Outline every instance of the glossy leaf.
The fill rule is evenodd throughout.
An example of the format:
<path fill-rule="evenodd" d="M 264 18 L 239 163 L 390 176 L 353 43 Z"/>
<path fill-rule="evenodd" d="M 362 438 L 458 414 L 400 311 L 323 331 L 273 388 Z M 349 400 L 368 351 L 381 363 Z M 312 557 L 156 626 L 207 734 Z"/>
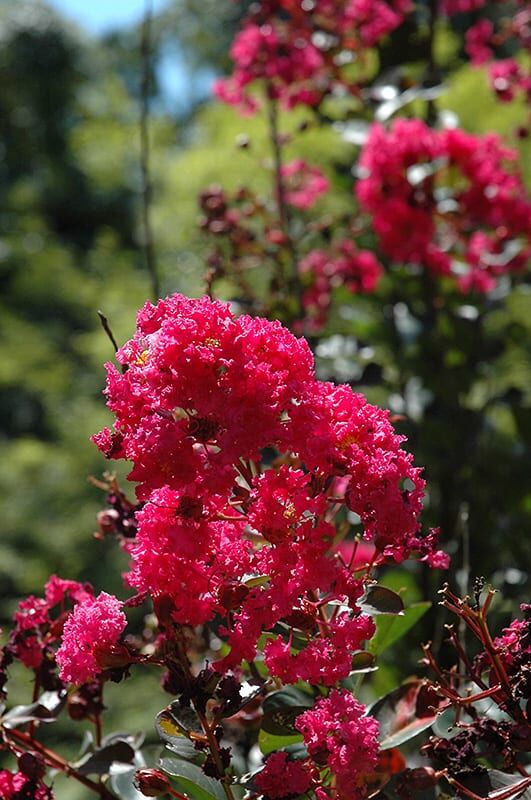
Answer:
<path fill-rule="evenodd" d="M 36 721 L 45 722 L 54 722 L 66 704 L 66 692 L 59 692 L 49 691 L 43 693 L 37 701 L 31 704 L 15 706 L 5 714 L 2 720 L 2 724 L 8 728 L 13 728 L 27 723 Z"/>
<path fill-rule="evenodd" d="M 134 784 L 134 779 L 137 768 L 136 766 L 133 767 L 122 764 L 114 764 L 111 768 L 108 784 L 106 784 L 116 796 L 120 800 L 143 800 L 146 796 L 137 789 Z"/>
<path fill-rule="evenodd" d="M 371 615 L 378 615 L 382 614 L 399 615 L 403 614 L 404 610 L 404 604 L 400 596 L 392 590 L 384 586 L 379 585 L 375 585 L 368 588 L 365 596 L 360 605 L 364 612 Z"/>
<path fill-rule="evenodd" d="M 128 742 L 119 740 L 103 746 L 92 753 L 76 764 L 76 770 L 83 775 L 100 775 L 109 774 L 111 765 L 116 762 L 132 764 L 135 756 L 135 752 L 132 746 Z"/>
<path fill-rule="evenodd" d="M 269 583 L 270 581 L 270 576 L 266 575 L 259 575 L 247 579 L 242 582 L 248 588 L 253 588 L 260 587 Z"/>
<path fill-rule="evenodd" d="M 155 721 L 155 727 L 161 739 L 165 742 L 171 744 L 176 740 L 183 737 L 189 737 L 191 732 L 201 733 L 201 727 L 197 716 L 193 710 L 189 708 L 181 708 L 176 701 L 158 714 Z"/>
<path fill-rule="evenodd" d="M 427 683 L 419 679 L 412 679 L 391 692 L 371 706 L 369 713 L 377 719 L 380 724 L 380 746 L 382 750 L 398 746 L 411 739 L 431 726 L 435 720 L 437 715 L 432 709 L 440 705 L 441 699 Z"/>
<path fill-rule="evenodd" d="M 184 794 L 192 800 L 226 800 L 225 793 L 220 782 L 215 779 L 205 775 L 200 767 L 187 761 L 169 756 L 161 758 L 160 763 L 160 768 L 172 778 L 172 783 L 180 792 Z"/>
<path fill-rule="evenodd" d="M 278 750 L 284 750 L 291 746 L 302 743 L 303 739 L 302 734 L 278 736 L 268 733 L 262 729 L 259 733 L 258 744 L 263 755 L 267 755 Z"/>
<path fill-rule="evenodd" d="M 526 779 L 523 775 L 505 773 L 498 770 L 489 769 L 477 774 L 467 774 L 463 776 L 457 775 L 456 777 L 462 785 L 479 796 L 488 800 L 495 800 L 501 794 L 505 792 L 513 786 L 515 792 L 504 800 L 512 800 L 518 798 L 521 800 L 531 800 L 531 778 Z"/>
<path fill-rule="evenodd" d="M 188 761 L 196 761 L 201 758 L 201 754 L 194 746 L 193 742 L 184 737 L 180 737 L 166 743 L 167 748 L 177 755 L 178 757 Z"/>
<path fill-rule="evenodd" d="M 352 656 L 351 674 L 359 674 L 371 672 L 376 670 L 375 661 L 375 655 L 367 651 L 359 651 Z"/>
<path fill-rule="evenodd" d="M 280 691 L 271 694 L 266 697 L 263 706 L 264 714 L 261 727 L 264 732 L 278 736 L 294 735 L 296 731 L 294 724 L 295 718 L 312 706 L 312 700 L 310 696 L 292 686 Z"/>
<path fill-rule="evenodd" d="M 134 782 L 135 774 L 138 769 L 157 766 L 159 761 L 161 747 L 151 745 L 135 751 L 134 765 L 115 762 L 111 765 L 109 773 L 109 779 L 106 783 L 106 788 L 108 788 L 121 800 L 143 800 L 146 796 L 135 787 Z"/>
<path fill-rule="evenodd" d="M 375 655 L 379 655 L 400 639 L 421 619 L 431 606 L 430 601 L 415 603 L 404 610 L 403 614 L 391 616 L 383 615 L 378 616 L 375 620 L 376 628 L 376 634 L 367 645 L 369 652 Z"/>

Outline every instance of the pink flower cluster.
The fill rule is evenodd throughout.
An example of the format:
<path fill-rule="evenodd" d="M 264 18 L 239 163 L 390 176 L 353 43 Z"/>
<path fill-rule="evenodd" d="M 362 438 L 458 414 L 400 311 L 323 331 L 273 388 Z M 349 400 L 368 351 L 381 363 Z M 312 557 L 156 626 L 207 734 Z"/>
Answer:
<path fill-rule="evenodd" d="M 487 292 L 494 287 L 499 276 L 522 269 L 529 254 L 529 232 L 531 228 L 531 202 L 526 198 L 522 181 L 515 166 L 516 152 L 504 147 L 496 135 L 475 136 L 458 129 L 435 131 L 418 119 L 398 119 L 387 130 L 379 124 L 374 125 L 359 159 L 360 180 L 356 190 L 362 208 L 370 214 L 383 251 L 393 260 L 422 265 L 434 274 L 445 275 L 456 273 L 461 291 Z"/>
<path fill-rule="evenodd" d="M 294 660 L 278 638 L 266 647 L 265 662 L 288 680 L 298 680 L 299 671 L 328 686 L 349 673 L 350 660 L 344 656 L 372 634 L 373 626 L 356 604 L 364 590 L 362 584 L 333 552 L 334 516 L 344 506 L 359 514 L 366 536 L 377 546 L 376 558 L 401 561 L 413 553 L 430 562 L 440 560 L 433 537 L 420 537 L 418 518 L 421 509 L 424 481 L 389 421 L 388 413 L 370 405 L 348 387 L 322 383 L 314 378 L 312 356 L 305 341 L 294 336 L 279 323 L 245 316 L 235 318 L 226 304 L 203 298 L 194 301 L 175 294 L 154 306 L 149 303 L 139 312 L 136 335 L 116 353 L 123 370 L 108 364 L 107 401 L 116 418 L 114 431 L 106 429 L 93 438 L 107 457 L 131 459 L 133 465 L 129 477 L 138 483 L 136 492 L 144 507 L 137 513 L 138 534 L 125 542 L 132 561 L 127 581 L 141 593 L 148 592 L 155 600 L 167 598 L 175 622 L 196 625 L 221 616 L 230 651 L 215 667 L 223 672 L 255 657 L 260 635 L 282 622 L 289 637 L 301 631 L 312 634 L 312 642 Z M 318 605 L 323 598 L 345 602 L 345 611 L 329 626 L 317 625 Z M 112 637 L 121 633 L 119 608 L 114 609 Z M 266 468 L 262 453 L 276 453 L 275 467 Z M 343 489 L 339 498 L 336 487 L 340 479 Z"/>
<path fill-rule="evenodd" d="M 50 648 L 60 637 L 65 619 L 71 605 L 89 600 L 94 595 L 90 585 L 62 579 L 53 574 L 46 583 L 44 599 L 32 595 L 21 601 L 14 614 L 14 627 L 10 634 L 7 649 L 12 657 L 22 662 L 27 669 L 39 670 L 51 652 Z"/>
<path fill-rule="evenodd" d="M 319 250 L 311 250 L 299 263 L 299 271 L 305 286 L 302 299 L 306 314 L 305 318 L 310 330 L 319 330 L 326 322 L 330 307 L 334 288 L 345 287 L 351 294 L 372 293 L 375 289 L 384 270 L 374 254 L 367 250 L 359 250 L 351 240 L 340 240 L 329 251 Z"/>
<path fill-rule="evenodd" d="M 329 188 L 329 182 L 319 168 L 309 165 L 301 159 L 297 159 L 281 167 L 281 176 L 283 180 L 286 202 L 299 209 L 304 210 L 311 208 L 320 196 L 326 193 Z"/>
<path fill-rule="evenodd" d="M 378 739 L 379 725 L 375 719 L 366 715 L 366 709 L 347 690 L 332 690 L 328 697 L 318 700 L 312 708 L 296 718 L 295 726 L 302 734 L 310 756 L 319 764 L 326 763 L 335 777 L 335 796 L 347 800 L 360 800 L 366 796 L 367 790 L 366 775 L 373 771 L 377 762 L 379 750 Z M 323 791 L 322 798 L 327 796 Z"/>
<path fill-rule="evenodd" d="M 260 793 L 268 800 L 283 800 L 283 798 L 295 797 L 303 794 L 310 789 L 312 782 L 311 775 L 305 763 L 288 759 L 287 753 L 280 751 L 272 754 L 268 757 L 264 767 L 256 776 L 254 781 Z"/>
<path fill-rule="evenodd" d="M 64 624 L 62 643 L 56 655 L 56 660 L 60 667 L 60 676 L 63 681 L 78 684 L 84 683 L 94 678 L 109 664 L 107 660 L 109 651 L 118 641 L 127 623 L 120 600 L 102 591 L 97 597 L 88 597 L 76 605 Z"/>
<path fill-rule="evenodd" d="M 400 24 L 411 9 L 410 0 L 317 0 L 311 3 L 301 3 L 297 0 L 263 0 L 253 4 L 241 30 L 236 37 L 231 48 L 231 56 L 234 62 L 234 72 L 228 79 L 218 81 L 213 88 L 217 96 L 225 102 L 239 106 L 245 112 L 252 113 L 259 103 L 250 90 L 256 81 L 262 81 L 269 99 L 279 99 L 287 108 L 300 104 L 315 106 L 336 86 L 349 86 L 339 65 L 338 53 L 372 47 Z"/>
<path fill-rule="evenodd" d="M 531 9 L 521 2 L 522 8 L 514 13 L 510 13 L 507 17 L 503 16 L 497 22 L 496 28 L 492 21 L 484 17 L 481 18 L 467 30 L 465 38 L 466 42 L 465 49 L 472 63 L 477 66 L 488 64 L 488 71 L 491 87 L 501 101 L 508 102 L 522 92 L 527 100 L 531 99 L 531 76 L 528 67 L 512 58 L 496 59 L 496 44 L 512 39 L 524 50 L 528 50 L 530 45 Z"/>
<path fill-rule="evenodd" d="M 440 8 L 443 13 L 449 16 L 461 13 L 470 13 L 484 7 L 486 0 L 440 0 Z"/>
<path fill-rule="evenodd" d="M 0 770 L 0 796 L 1 800 L 38 800 L 53 800 L 54 796 L 51 789 L 39 780 L 33 780 L 20 771 L 15 773 L 5 770 Z"/>
<path fill-rule="evenodd" d="M 520 669 L 525 669 L 526 664 L 528 668 L 531 661 L 531 604 L 522 604 L 521 609 L 525 617 L 522 620 L 514 619 L 509 626 L 503 630 L 503 635 L 494 640 L 494 645 L 498 654 L 501 658 L 508 673 L 511 675 Z M 527 676 L 527 682 L 531 684 L 531 677 Z"/>

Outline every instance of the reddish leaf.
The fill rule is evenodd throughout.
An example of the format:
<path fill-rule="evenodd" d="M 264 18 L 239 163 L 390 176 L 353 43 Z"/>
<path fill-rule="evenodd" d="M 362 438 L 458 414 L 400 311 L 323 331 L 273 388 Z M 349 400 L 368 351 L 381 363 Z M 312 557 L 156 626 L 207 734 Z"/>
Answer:
<path fill-rule="evenodd" d="M 396 747 L 420 733 L 432 725 L 437 715 L 436 710 L 444 699 L 435 693 L 431 685 L 422 680 L 415 678 L 406 682 L 378 701 L 372 706 L 370 713 L 380 722 L 380 745 L 381 749 Z"/>

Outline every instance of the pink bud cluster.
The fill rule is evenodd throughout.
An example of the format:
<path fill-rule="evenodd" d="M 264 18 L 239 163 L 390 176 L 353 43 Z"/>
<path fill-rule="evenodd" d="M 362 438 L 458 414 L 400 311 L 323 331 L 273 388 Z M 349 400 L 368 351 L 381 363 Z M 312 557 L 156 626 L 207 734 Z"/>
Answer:
<path fill-rule="evenodd" d="M 341 53 L 362 51 L 375 45 L 385 36 L 399 26 L 412 7 L 408 0 L 316 0 L 306 3 L 295 0 L 262 0 L 253 4 L 246 19 L 231 48 L 234 70 L 232 76 L 215 84 L 214 91 L 223 101 L 237 106 L 245 112 L 251 113 L 260 105 L 253 92 L 255 82 L 259 81 L 264 85 L 269 99 L 278 99 L 288 108 L 298 105 L 317 106 L 327 94 L 340 87 L 349 91 L 355 90 L 345 76 L 341 64 Z"/>
<path fill-rule="evenodd" d="M 501 275 L 522 270 L 529 255 L 529 232 L 531 228 L 531 203 L 526 197 L 521 178 L 515 166 L 516 152 L 503 146 L 496 134 L 476 136 L 457 129 L 434 131 L 421 121 L 398 119 L 387 130 L 379 124 L 374 124 L 359 160 L 360 179 L 356 188 L 358 198 L 363 209 L 370 213 L 383 252 L 392 260 L 420 265 L 437 275 L 454 275 L 462 292 L 486 292 L 492 289 Z"/>
<path fill-rule="evenodd" d="M 302 300 L 305 311 L 306 330 L 318 330 L 326 323 L 331 304 L 333 288 L 345 287 L 351 294 L 370 293 L 374 291 L 383 272 L 383 268 L 374 254 L 370 251 L 357 248 L 352 240 L 344 239 L 334 244 L 330 251 L 312 250 L 299 262 L 299 272 L 304 283 L 304 289 Z"/>
<path fill-rule="evenodd" d="M 260 636 L 282 622 L 288 639 L 270 636 L 264 652 L 267 666 L 287 682 L 304 677 L 329 686 L 350 672 L 350 652 L 373 634 L 374 626 L 357 605 L 364 587 L 333 549 L 336 515 L 349 509 L 359 516 L 366 538 L 375 542 L 375 561 L 401 561 L 414 553 L 430 563 L 441 563 L 433 535 L 420 537 L 418 520 L 425 482 L 389 421 L 388 413 L 372 406 L 348 387 L 322 383 L 314 378 L 312 357 L 306 342 L 293 336 L 280 323 L 232 314 L 229 305 L 203 298 L 195 300 L 175 295 L 139 311 L 136 335 L 116 353 L 123 370 L 107 364 L 107 403 L 116 416 L 114 431 L 106 429 L 93 438 L 108 458 L 129 458 L 143 508 L 137 513 L 137 538 L 124 541 L 132 562 L 127 580 L 137 591 L 168 602 L 175 622 L 194 625 L 221 617 L 220 632 L 231 648 L 215 667 L 220 671 L 236 668 L 243 659 L 253 660 Z M 320 603 L 340 600 L 346 608 L 328 624 L 320 624 Z M 289 640 L 302 630 L 312 642 L 291 657 Z"/>

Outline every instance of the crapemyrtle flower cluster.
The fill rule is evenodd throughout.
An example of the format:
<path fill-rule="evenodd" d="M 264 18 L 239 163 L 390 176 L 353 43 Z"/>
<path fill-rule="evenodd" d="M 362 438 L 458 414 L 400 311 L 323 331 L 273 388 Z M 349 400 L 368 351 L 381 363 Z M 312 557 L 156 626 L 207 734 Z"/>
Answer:
<path fill-rule="evenodd" d="M 63 683 L 84 684 L 100 674 L 105 669 L 125 665 L 131 661 L 129 653 L 124 646 L 118 644 L 126 624 L 126 617 L 121 609 L 122 603 L 114 597 L 104 592 L 96 597 L 90 584 L 60 578 L 52 574 L 45 586 L 44 597 L 29 596 L 20 602 L 13 616 L 14 625 L 2 653 L 1 670 L 7 669 L 13 661 L 19 661 L 28 669 L 34 671 L 40 685 L 46 690 L 62 690 Z M 71 697 L 74 705 L 77 698 Z"/>
<path fill-rule="evenodd" d="M 71 719 L 93 723 L 100 743 L 104 682 L 122 680 L 132 665 L 147 664 L 163 668 L 162 687 L 176 698 L 158 717 L 159 728 L 171 740 L 172 730 L 188 733 L 204 774 L 230 785 L 231 750 L 222 742 L 224 718 L 255 725 L 274 686 L 307 682 L 319 698 L 310 709 L 306 701 L 289 715 L 290 732 L 301 734 L 306 748 L 295 760 L 285 752 L 271 753 L 251 785 L 265 800 L 287 800 L 312 791 L 317 800 L 361 800 L 368 795 L 378 758 L 378 724 L 348 690 L 336 686 L 351 676 L 356 652 L 366 658 L 366 643 L 377 629 L 369 613 L 373 567 L 415 557 L 433 566 L 445 566 L 447 559 L 436 547 L 436 531 L 422 536 L 419 523 L 425 480 L 385 413 L 348 387 L 317 381 L 309 345 L 276 322 L 234 314 L 227 303 L 174 295 L 140 309 L 135 336 L 117 351 L 118 366 L 108 363 L 106 394 L 116 423 L 92 437 L 107 458 L 130 460 L 137 502 L 130 502 L 111 477 L 102 487 L 107 490 L 110 509 L 98 516 L 99 537 L 115 534 L 131 562 L 125 581 L 136 593 L 124 602 L 105 592 L 95 595 L 91 586 L 51 576 L 42 598 L 30 596 L 14 611 L 15 628 L 2 651 L 0 669 L 2 694 L 9 666 L 16 658 L 35 673 L 34 702 L 22 717 L 27 733 L 6 723 L 4 745 L 18 761 L 18 772 L 0 771 L 0 794 L 8 800 L 52 800 L 51 790 L 42 782 L 46 767 L 64 771 L 99 794 L 103 786 L 38 742 L 40 690 L 49 691 L 46 721 L 66 706 Z M 127 606 L 137 606 L 150 598 L 153 610 L 141 632 L 124 639 Z M 171 785 L 159 771 L 147 769 L 139 772 L 135 784 L 148 794 L 165 792 Z M 355 513 L 365 540 L 358 559 L 347 520 Z M 218 659 L 194 670 L 190 658 L 193 647 Z M 242 692 L 241 678 L 247 671 L 252 677 L 251 692 Z M 190 729 L 180 722 L 195 714 Z"/>
<path fill-rule="evenodd" d="M 376 123 L 361 153 L 358 166 L 360 177 L 355 189 L 362 209 L 369 212 L 383 252 L 394 261 L 420 265 L 435 275 L 453 275 L 462 291 L 485 293 L 494 288 L 500 276 L 522 270 L 529 255 L 529 235 L 531 216 L 531 203 L 526 197 L 521 178 L 515 166 L 516 152 L 503 146 L 497 135 L 474 136 L 459 129 L 433 130 L 420 120 L 398 119 L 387 129 Z"/>
<path fill-rule="evenodd" d="M 3 652 L 3 660 L 8 664 L 17 659 L 27 668 L 39 674 L 40 681 L 44 688 L 53 689 L 57 688 L 57 679 L 55 673 L 55 662 L 54 647 L 60 639 L 65 621 L 73 605 L 89 601 L 93 598 L 93 591 L 90 585 L 62 579 L 53 574 L 46 583 L 44 597 L 29 596 L 20 602 L 13 616 L 14 626 L 10 633 L 8 641 Z"/>
<path fill-rule="evenodd" d="M 287 753 L 279 751 L 269 756 L 263 768 L 256 776 L 254 780 L 256 786 L 262 795 L 269 800 L 280 800 L 305 794 L 312 786 L 312 776 L 305 762 L 289 760 Z"/>
<path fill-rule="evenodd" d="M 498 57 L 497 52 L 499 47 L 510 42 L 512 46 L 528 50 L 530 43 L 531 12 L 528 5 L 522 0 L 512 3 L 505 3 L 508 13 L 495 16 L 492 20 L 482 15 L 465 33 L 465 50 L 474 66 L 487 66 L 491 87 L 500 101 L 509 102 L 519 95 L 529 100 L 531 96 L 531 77 L 528 67 L 511 57 Z M 444 0 L 450 7 L 447 13 L 451 14 L 481 8 L 485 5 L 485 0 Z M 474 7 L 472 8 L 460 8 L 461 5 Z"/>
<path fill-rule="evenodd" d="M 441 12 L 447 16 L 451 16 L 457 14 L 470 13 L 478 10 L 484 7 L 486 0 L 440 0 L 439 7 Z"/>
<path fill-rule="evenodd" d="M 263 0 L 253 4 L 230 50 L 235 70 L 229 78 L 217 82 L 213 90 L 221 100 L 239 107 L 243 112 L 253 113 L 259 105 L 254 86 L 259 81 L 269 100 L 279 100 L 287 109 L 297 105 L 318 106 L 326 96 L 335 91 L 357 92 L 357 88 L 348 77 L 345 69 L 355 54 L 360 61 L 364 50 L 373 47 L 400 25 L 412 7 L 410 0 L 341 0 L 337 2 L 322 0 L 302 3 L 298 0 Z"/>
<path fill-rule="evenodd" d="M 377 763 L 379 751 L 378 738 L 379 726 L 377 720 L 366 715 L 366 709 L 346 690 L 333 690 L 328 697 L 318 700 L 312 709 L 305 712 L 296 719 L 295 726 L 302 734 L 310 756 L 316 764 L 328 766 L 335 777 L 335 790 L 337 798 L 348 798 L 352 800 L 360 800 L 367 795 L 367 774 L 372 772 Z M 320 789 L 321 795 L 316 793 L 317 797 L 325 798 L 327 793 Z"/>
<path fill-rule="evenodd" d="M 42 782 L 40 778 L 29 777 L 22 771 L 12 772 L 4 769 L 0 771 L 0 796 L 1 800 L 30 800 L 53 800 L 54 796 L 52 790 Z"/>
<path fill-rule="evenodd" d="M 100 673 L 102 669 L 115 664 L 116 646 L 127 624 L 126 616 L 121 609 L 122 603 L 114 597 L 102 591 L 98 597 L 90 596 L 78 603 L 64 624 L 61 646 L 57 652 L 56 659 L 60 667 L 60 676 L 63 681 L 76 684 L 83 684 Z"/>
<path fill-rule="evenodd" d="M 309 165 L 301 159 L 297 159 L 282 166 L 280 173 L 283 182 L 286 202 L 296 208 L 303 210 L 311 208 L 321 195 L 325 194 L 329 188 L 329 182 L 319 168 Z"/>
<path fill-rule="evenodd" d="M 311 251 L 300 260 L 298 267 L 304 288 L 302 299 L 305 315 L 305 331 L 320 330 L 326 323 L 331 305 L 333 288 L 345 287 L 351 294 L 363 294 L 372 293 L 376 288 L 384 269 L 372 251 L 357 248 L 351 239 L 341 239 L 328 250 L 316 249 Z"/>
<path fill-rule="evenodd" d="M 514 687 L 515 695 L 522 698 L 530 697 L 531 689 L 531 604 L 522 604 L 520 608 L 523 615 L 522 619 L 514 619 L 509 626 L 503 630 L 503 635 L 494 639 L 494 646 Z"/>
<path fill-rule="evenodd" d="M 372 621 L 359 610 L 364 584 L 335 553 L 336 516 L 349 509 L 359 515 L 366 537 L 375 544 L 374 562 L 401 561 L 413 554 L 435 565 L 442 562 L 433 535 L 420 536 L 418 520 L 425 483 L 385 413 L 349 388 L 316 381 L 309 347 L 276 322 L 246 316 L 234 317 L 228 305 L 205 298 L 192 300 L 176 295 L 140 310 L 136 335 L 116 353 L 122 369 L 108 364 L 107 403 L 116 416 L 114 430 L 106 429 L 93 438 L 107 457 L 129 459 L 133 466 L 129 476 L 143 505 L 136 515 L 137 537 L 123 541 L 132 561 L 127 581 L 138 593 L 167 599 L 175 623 L 192 626 L 221 618 L 219 633 L 228 642 L 229 650 L 214 666 L 221 673 L 255 658 L 259 637 L 282 622 L 288 639 L 270 635 L 263 654 L 268 668 L 288 683 L 303 678 L 329 686 L 350 672 L 350 654 L 375 632 Z M 344 601 L 346 609 L 323 624 L 319 610 L 323 601 Z M 290 639 L 296 634 L 308 640 L 295 656 L 290 651 Z M 113 635 L 121 633 L 121 612 L 115 608 Z M 65 661 L 70 644 L 65 637 L 61 658 Z"/>

